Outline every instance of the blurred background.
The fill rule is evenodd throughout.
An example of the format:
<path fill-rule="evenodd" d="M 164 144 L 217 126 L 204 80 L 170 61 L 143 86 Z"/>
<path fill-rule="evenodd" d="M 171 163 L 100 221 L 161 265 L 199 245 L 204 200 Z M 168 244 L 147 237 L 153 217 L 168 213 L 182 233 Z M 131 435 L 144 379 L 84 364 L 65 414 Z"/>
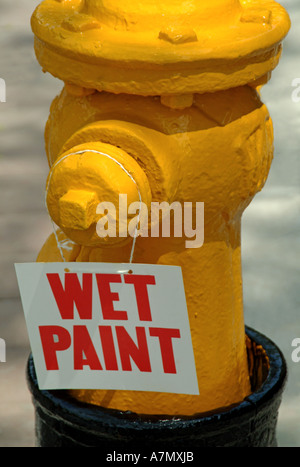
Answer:
<path fill-rule="evenodd" d="M 6 340 L 7 348 L 6 363 L 0 363 L 0 447 L 34 447 L 34 413 L 25 378 L 25 368 L 30 349 L 14 268 L 15 262 L 34 262 L 40 248 L 52 230 L 44 203 L 45 182 L 48 172 L 43 133 L 51 102 L 62 88 L 62 83 L 47 74 L 43 74 L 34 56 L 30 17 L 39 0 L 0 0 L 0 77 L 7 82 L 7 103 L 0 103 L 0 337 Z M 243 217 L 242 246 L 245 314 L 246 324 L 267 335 L 280 347 L 286 358 L 289 369 L 289 378 L 280 411 L 278 429 L 278 442 L 280 447 L 300 447 L 300 363 L 293 363 L 291 358 L 293 338 L 300 337 L 300 239 L 300 164 L 299 159 L 300 137 L 300 11 L 299 0 L 280 0 L 291 16 L 293 27 L 285 42 L 282 59 L 269 84 L 263 88 L 262 96 L 269 109 L 275 128 L 275 157 L 266 186 L 249 207 Z M 291 85 L 297 77 L 299 92 Z"/>

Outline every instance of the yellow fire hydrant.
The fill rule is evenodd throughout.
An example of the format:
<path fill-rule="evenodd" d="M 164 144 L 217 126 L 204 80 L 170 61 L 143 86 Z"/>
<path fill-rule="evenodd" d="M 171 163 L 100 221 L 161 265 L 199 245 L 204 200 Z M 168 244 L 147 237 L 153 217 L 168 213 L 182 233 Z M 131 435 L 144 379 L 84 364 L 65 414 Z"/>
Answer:
<path fill-rule="evenodd" d="M 241 215 L 266 181 L 273 155 L 273 134 L 270 116 L 258 93 L 258 88 L 267 82 L 280 57 L 282 41 L 290 26 L 288 15 L 283 8 L 272 0 L 190 0 L 147 0 L 143 2 L 118 0 L 44 0 L 36 10 L 32 19 L 37 59 L 45 71 L 64 81 L 65 85 L 60 95 L 53 101 L 45 135 L 50 170 L 47 186 L 47 204 L 50 215 L 59 230 L 48 238 L 38 257 L 41 262 L 69 261 L 127 263 L 132 249 L 132 237 L 100 238 L 95 228 L 101 215 L 97 213 L 97 204 L 107 200 L 118 206 L 120 194 L 126 194 L 128 203 L 143 201 L 148 207 L 153 202 L 205 203 L 204 244 L 198 248 L 186 248 L 185 238 L 138 236 L 132 261 L 145 264 L 176 265 L 182 268 L 200 395 L 194 396 L 149 392 L 110 390 L 73 390 L 74 398 L 104 407 L 144 414 L 192 415 L 236 404 L 251 394 L 244 329 L 241 263 Z"/>

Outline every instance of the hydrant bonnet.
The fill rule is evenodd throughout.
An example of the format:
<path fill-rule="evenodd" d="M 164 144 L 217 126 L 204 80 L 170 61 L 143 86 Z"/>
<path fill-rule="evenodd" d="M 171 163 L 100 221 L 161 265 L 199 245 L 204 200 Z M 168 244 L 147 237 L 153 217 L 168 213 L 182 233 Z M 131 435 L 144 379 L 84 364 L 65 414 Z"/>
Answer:
<path fill-rule="evenodd" d="M 290 21 L 285 9 L 275 2 L 267 0 L 209 0 L 185 2 L 181 0 L 158 2 L 154 0 L 128 2 L 116 0 L 81 1 L 77 0 L 45 0 L 37 8 L 32 19 L 32 26 L 35 36 L 35 47 L 37 58 L 43 68 L 64 81 L 87 88 L 116 93 L 125 93 L 141 95 L 162 95 L 212 92 L 256 82 L 263 78 L 265 82 L 278 63 L 281 52 L 281 42 L 289 30 Z"/>

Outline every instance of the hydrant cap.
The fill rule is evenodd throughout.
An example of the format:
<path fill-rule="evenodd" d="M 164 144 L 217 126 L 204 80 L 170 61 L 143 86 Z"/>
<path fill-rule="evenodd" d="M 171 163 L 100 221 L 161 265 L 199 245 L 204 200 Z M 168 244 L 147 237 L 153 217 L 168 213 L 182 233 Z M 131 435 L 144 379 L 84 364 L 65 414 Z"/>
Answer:
<path fill-rule="evenodd" d="M 143 1 L 111 0 L 44 0 L 37 8 L 32 17 L 32 28 L 35 35 L 35 48 L 37 57 L 43 69 L 66 82 L 88 88 L 117 93 L 126 93 L 142 95 L 172 95 L 176 94 L 212 92 L 251 83 L 267 75 L 277 66 L 281 51 L 281 42 L 290 28 L 289 16 L 283 7 L 271 0 L 191 0 L 187 2 L 180 0 L 147 0 Z"/>

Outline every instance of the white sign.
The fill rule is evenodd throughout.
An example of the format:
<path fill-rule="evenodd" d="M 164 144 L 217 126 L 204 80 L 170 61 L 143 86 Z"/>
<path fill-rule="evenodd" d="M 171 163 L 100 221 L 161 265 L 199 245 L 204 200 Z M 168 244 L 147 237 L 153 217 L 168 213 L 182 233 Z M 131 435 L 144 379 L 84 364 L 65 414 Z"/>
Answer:
<path fill-rule="evenodd" d="M 29 263 L 16 265 L 17 276 L 39 385 L 40 389 L 99 389 L 151 391 L 198 395 L 199 391 L 181 268 L 173 266 L 103 263 Z"/>

